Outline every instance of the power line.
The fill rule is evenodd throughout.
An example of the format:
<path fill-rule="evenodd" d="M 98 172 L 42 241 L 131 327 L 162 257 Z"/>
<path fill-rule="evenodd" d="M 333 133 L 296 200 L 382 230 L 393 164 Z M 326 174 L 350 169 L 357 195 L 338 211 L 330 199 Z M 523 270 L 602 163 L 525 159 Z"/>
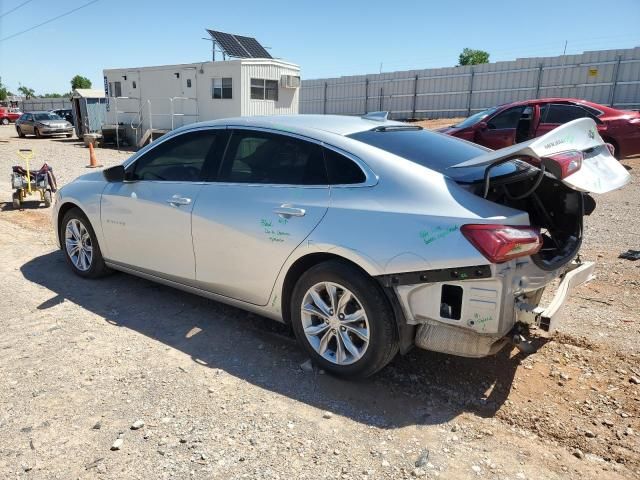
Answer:
<path fill-rule="evenodd" d="M 25 5 L 29 3 L 34 0 L 27 0 L 22 3 L 18 5 L 12 9 L 8 11 L 1 14 L 0 13 L 0 18 L 1 18 L 11 13 Z"/>
<path fill-rule="evenodd" d="M 73 9 L 61 14 L 56 16 L 41 23 L 31 27 L 27 29 L 13 34 L 3 38 L 0 38 L 0 42 L 2 42 L 18 36 L 31 31 L 54 21 L 61 18 L 71 14 L 90 5 L 95 3 L 100 0 L 93 0 Z"/>

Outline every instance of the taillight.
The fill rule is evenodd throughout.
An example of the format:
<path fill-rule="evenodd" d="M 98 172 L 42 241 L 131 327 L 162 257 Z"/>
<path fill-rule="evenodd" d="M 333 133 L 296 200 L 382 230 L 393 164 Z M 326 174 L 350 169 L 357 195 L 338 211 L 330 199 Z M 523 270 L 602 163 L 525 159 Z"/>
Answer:
<path fill-rule="evenodd" d="M 470 224 L 461 226 L 461 231 L 466 238 L 492 263 L 501 263 L 514 258 L 531 255 L 537 253 L 540 249 L 542 245 L 542 240 L 539 229 L 532 227 L 511 226 L 488 224 Z"/>
<path fill-rule="evenodd" d="M 583 156 L 582 152 L 573 150 L 551 155 L 547 157 L 543 157 L 541 160 L 547 170 L 557 178 L 561 180 L 578 171 L 582 167 Z"/>
<path fill-rule="evenodd" d="M 611 156 L 615 156 L 615 146 L 610 143 L 605 143 L 605 144 L 609 151 L 611 155 Z"/>

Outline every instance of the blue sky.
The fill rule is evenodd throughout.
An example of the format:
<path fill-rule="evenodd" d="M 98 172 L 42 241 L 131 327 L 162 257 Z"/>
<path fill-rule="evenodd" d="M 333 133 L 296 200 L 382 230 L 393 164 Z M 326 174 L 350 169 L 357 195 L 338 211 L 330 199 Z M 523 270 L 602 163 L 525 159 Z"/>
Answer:
<path fill-rule="evenodd" d="M 490 51 L 492 62 L 520 57 L 561 54 L 568 39 L 567 54 L 591 50 L 640 46 L 640 0 L 500 1 L 361 1 L 335 0 L 307 1 L 248 0 L 225 2 L 195 0 L 175 2 L 131 0 L 100 0 L 70 15 L 11 39 L 2 39 L 87 3 L 90 0 L 31 0 L 13 12 L 6 13 L 26 0 L 0 0 L 0 74 L 3 82 L 15 91 L 20 83 L 35 89 L 37 93 L 70 91 L 69 80 L 75 73 L 87 76 L 100 89 L 103 68 L 141 66 L 196 62 L 210 59 L 210 42 L 201 40 L 207 28 L 253 36 L 270 48 L 272 55 L 301 65 L 303 78 L 372 73 L 383 71 L 456 65 L 459 52 L 466 46 Z"/>

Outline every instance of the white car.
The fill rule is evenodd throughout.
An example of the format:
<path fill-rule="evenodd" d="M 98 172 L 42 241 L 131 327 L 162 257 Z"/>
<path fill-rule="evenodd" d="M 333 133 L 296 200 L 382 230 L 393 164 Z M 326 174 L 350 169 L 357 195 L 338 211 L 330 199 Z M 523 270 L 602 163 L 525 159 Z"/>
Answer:
<path fill-rule="evenodd" d="M 53 220 L 62 250 L 72 270 L 82 277 L 95 278 L 115 269 L 192 292 L 291 324 L 298 339 L 317 365 L 342 376 L 369 376 L 413 346 L 458 355 L 478 357 L 493 354 L 532 325 L 551 332 L 557 327 L 560 307 L 572 287 L 589 279 L 594 263 L 576 261 L 582 240 L 583 218 L 596 206 L 588 192 L 600 194 L 623 186 L 630 177 L 601 139 L 591 118 L 572 121 L 537 139 L 495 151 L 411 125 L 387 120 L 385 114 L 375 113 L 363 117 L 319 116 L 247 117 L 194 124 L 171 132 L 134 154 L 124 164 L 82 176 L 56 192 Z M 562 277 L 555 299 L 546 307 L 538 304 L 546 285 Z"/>

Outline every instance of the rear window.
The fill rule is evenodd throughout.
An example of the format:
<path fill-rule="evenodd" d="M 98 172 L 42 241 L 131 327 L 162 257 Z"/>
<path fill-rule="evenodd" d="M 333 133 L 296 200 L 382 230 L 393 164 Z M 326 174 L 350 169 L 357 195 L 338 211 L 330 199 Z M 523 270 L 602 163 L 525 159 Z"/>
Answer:
<path fill-rule="evenodd" d="M 455 168 L 449 168 L 483 154 L 488 151 L 479 146 L 458 139 L 453 137 L 421 129 L 397 129 L 377 130 L 373 129 L 349 135 L 349 137 L 406 159 L 441 173 L 461 182 L 473 182 L 483 178 L 485 167 Z M 519 164 L 507 163 L 491 169 L 491 176 L 494 177 L 511 174 L 522 168 Z"/>

